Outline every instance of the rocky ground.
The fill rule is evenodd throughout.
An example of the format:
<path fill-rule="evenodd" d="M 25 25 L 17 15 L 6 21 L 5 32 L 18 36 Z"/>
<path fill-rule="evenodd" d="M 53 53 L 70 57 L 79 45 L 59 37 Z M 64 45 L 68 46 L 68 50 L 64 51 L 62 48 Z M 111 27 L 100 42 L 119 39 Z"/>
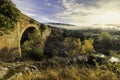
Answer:
<path fill-rule="evenodd" d="M 32 64 L 35 62 L 31 61 L 27 61 L 25 62 L 21 62 L 7 63 L 1 63 L 0 68 L 0 80 L 12 80 L 16 79 L 19 80 L 16 78 L 21 78 L 19 77 L 23 76 L 23 73 L 29 72 L 32 71 L 37 72 L 35 73 L 39 72 L 39 71 L 35 65 Z"/>
<path fill-rule="evenodd" d="M 120 67 L 119 62 L 117 63 L 115 63 L 115 61 L 117 62 L 116 58 L 111 57 L 109 60 L 110 60 L 110 63 L 102 64 L 104 65 L 99 65 L 96 63 L 93 67 L 87 64 L 86 63 L 86 62 L 81 63 L 80 61 L 84 61 L 85 60 L 80 57 L 79 57 L 71 59 L 67 58 L 68 59 L 60 58 L 56 57 L 56 58 L 49 59 L 45 59 L 41 61 L 21 61 L 5 63 L 6 62 L 0 62 L 0 80 L 69 80 L 67 79 L 72 80 L 119 80 L 120 78 L 119 76 L 120 72 Z M 106 57 L 102 55 L 100 55 L 95 55 L 98 57 Z M 85 59 L 86 61 L 86 58 Z"/>

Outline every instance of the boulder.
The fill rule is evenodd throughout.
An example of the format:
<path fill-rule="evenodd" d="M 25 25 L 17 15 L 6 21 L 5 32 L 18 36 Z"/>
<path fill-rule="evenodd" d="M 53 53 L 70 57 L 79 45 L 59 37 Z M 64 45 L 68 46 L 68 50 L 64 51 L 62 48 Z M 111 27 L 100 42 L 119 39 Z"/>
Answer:
<path fill-rule="evenodd" d="M 115 57 L 112 57 L 108 60 L 111 62 L 120 62 L 120 59 Z"/>
<path fill-rule="evenodd" d="M 0 66 L 0 79 L 3 79 L 6 74 L 8 73 L 9 69 L 5 67 Z"/>

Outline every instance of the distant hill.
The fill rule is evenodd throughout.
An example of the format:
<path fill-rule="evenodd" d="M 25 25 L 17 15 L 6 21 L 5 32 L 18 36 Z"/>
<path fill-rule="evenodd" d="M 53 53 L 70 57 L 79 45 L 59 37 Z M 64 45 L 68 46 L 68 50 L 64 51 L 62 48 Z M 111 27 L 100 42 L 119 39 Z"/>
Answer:
<path fill-rule="evenodd" d="M 76 26 L 76 25 L 64 23 L 47 23 L 45 24 L 55 25 L 59 25 L 70 26 Z"/>
<path fill-rule="evenodd" d="M 59 28 L 66 29 L 74 30 L 83 28 L 83 27 L 72 24 L 62 23 L 43 23 L 49 26 L 55 27 Z"/>
<path fill-rule="evenodd" d="M 120 24 L 103 24 L 105 25 L 99 24 L 95 24 L 87 26 L 80 26 L 72 24 L 60 23 L 45 23 L 46 25 L 59 28 L 66 29 L 75 30 L 88 29 L 96 29 L 109 30 L 120 30 Z"/>

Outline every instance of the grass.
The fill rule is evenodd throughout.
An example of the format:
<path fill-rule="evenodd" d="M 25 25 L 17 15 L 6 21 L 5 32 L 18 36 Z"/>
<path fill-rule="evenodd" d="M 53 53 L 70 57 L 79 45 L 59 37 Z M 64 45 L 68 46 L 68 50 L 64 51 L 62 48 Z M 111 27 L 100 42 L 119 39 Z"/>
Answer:
<path fill-rule="evenodd" d="M 78 66 L 65 66 L 67 67 L 56 68 L 58 67 L 54 68 L 50 67 L 46 68 L 46 70 L 39 70 L 27 72 L 23 72 L 23 75 L 20 77 L 19 78 L 17 77 L 18 80 L 119 80 L 116 75 L 116 74 L 108 70 L 94 69 L 89 69 L 84 67 L 82 68 Z M 12 79 L 15 80 L 17 79 Z"/>

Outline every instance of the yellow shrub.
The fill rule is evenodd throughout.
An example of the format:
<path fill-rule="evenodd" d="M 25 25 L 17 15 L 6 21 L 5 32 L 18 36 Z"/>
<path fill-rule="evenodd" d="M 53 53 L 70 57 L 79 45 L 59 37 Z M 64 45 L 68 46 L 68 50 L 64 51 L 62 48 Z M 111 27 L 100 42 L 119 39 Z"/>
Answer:
<path fill-rule="evenodd" d="M 84 39 L 84 44 L 82 46 L 81 53 L 84 54 L 94 52 L 94 48 L 93 43 L 94 42 L 93 39 L 89 38 L 91 39 L 85 40 Z"/>

